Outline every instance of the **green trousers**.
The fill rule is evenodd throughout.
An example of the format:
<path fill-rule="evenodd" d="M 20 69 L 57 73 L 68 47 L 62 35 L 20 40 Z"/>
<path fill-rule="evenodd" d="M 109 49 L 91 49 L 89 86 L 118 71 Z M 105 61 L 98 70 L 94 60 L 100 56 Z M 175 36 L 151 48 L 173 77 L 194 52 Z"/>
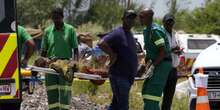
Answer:
<path fill-rule="evenodd" d="M 49 110 L 70 110 L 71 94 L 71 85 L 73 84 L 71 84 L 64 79 L 60 76 L 50 74 L 46 74 L 46 79 L 45 84 L 46 82 L 46 87 L 48 99 L 48 106 Z"/>
<path fill-rule="evenodd" d="M 142 90 L 142 95 L 144 103 L 144 110 L 160 110 L 159 103 L 161 100 L 161 96 L 165 86 L 168 76 L 169 73 L 172 67 L 172 65 L 171 61 L 163 61 L 155 67 L 153 76 L 149 79 L 146 79 L 144 82 Z"/>

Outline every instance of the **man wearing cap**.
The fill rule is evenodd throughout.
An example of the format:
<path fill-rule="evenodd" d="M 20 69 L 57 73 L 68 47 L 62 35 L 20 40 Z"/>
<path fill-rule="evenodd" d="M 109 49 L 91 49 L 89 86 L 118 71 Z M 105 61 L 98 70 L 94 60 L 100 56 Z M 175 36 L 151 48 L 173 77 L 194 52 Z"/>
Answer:
<path fill-rule="evenodd" d="M 174 32 L 173 27 L 175 23 L 175 19 L 173 15 L 171 14 L 166 14 L 163 19 L 163 24 L 166 34 L 167 38 L 168 38 L 171 50 L 172 64 L 172 68 L 170 72 L 167 80 L 166 85 L 164 89 L 163 95 L 162 110 L 171 110 L 172 101 L 174 94 L 176 86 L 177 80 L 177 70 L 176 68 L 179 64 L 179 54 L 181 53 L 180 48 L 178 44 L 179 44 L 176 38 L 177 37 L 175 31 Z"/>
<path fill-rule="evenodd" d="M 63 9 L 61 8 L 54 8 L 52 11 L 51 16 L 53 21 L 52 25 L 46 28 L 43 37 L 41 47 L 41 55 L 42 57 L 46 57 L 53 60 L 55 59 L 68 60 L 72 57 L 72 60 L 78 60 L 78 41 L 76 35 L 76 33 L 74 27 L 68 24 L 63 22 Z M 71 88 L 72 82 L 68 81 L 62 77 L 57 75 L 50 74 L 46 74 L 45 77 L 45 83 L 47 92 L 48 100 L 48 106 L 49 110 L 68 110 L 70 109 L 71 95 Z"/>
<path fill-rule="evenodd" d="M 109 110 L 128 110 L 129 108 L 129 93 L 132 83 L 133 85 L 135 74 L 136 76 L 137 71 L 138 59 L 137 61 L 136 47 L 135 40 L 131 31 L 131 29 L 134 25 L 136 16 L 137 16 L 135 12 L 132 10 L 129 10 L 125 11 L 123 16 L 122 19 L 122 26 L 119 27 L 115 29 L 111 32 L 104 36 L 100 42 L 98 44 L 100 48 L 110 56 L 111 62 L 110 60 L 109 74 L 110 82 L 113 94 L 112 102 L 108 109 Z"/>
<path fill-rule="evenodd" d="M 159 103 L 161 100 L 161 96 L 169 73 L 171 69 L 172 61 L 170 53 L 170 48 L 168 40 L 166 37 L 165 31 L 158 25 L 154 23 L 153 22 L 153 17 L 154 13 L 153 10 L 147 8 L 143 10 L 139 13 L 140 21 L 146 27 L 143 32 L 144 36 L 144 40 L 146 53 L 146 59 L 153 61 L 147 72 L 151 76 L 147 78 L 144 82 L 142 90 L 142 95 L 144 103 L 144 110 L 160 110 Z"/>

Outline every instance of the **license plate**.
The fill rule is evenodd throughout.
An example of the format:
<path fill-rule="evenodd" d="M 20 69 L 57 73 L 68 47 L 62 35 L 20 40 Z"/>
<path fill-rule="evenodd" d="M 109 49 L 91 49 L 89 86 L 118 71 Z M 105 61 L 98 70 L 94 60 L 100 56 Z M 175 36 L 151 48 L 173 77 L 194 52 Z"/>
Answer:
<path fill-rule="evenodd" d="M 11 86 L 9 85 L 0 85 L 0 94 L 10 94 L 11 92 Z"/>
<path fill-rule="evenodd" d="M 211 91 L 207 93 L 209 94 L 208 95 L 209 99 L 220 99 L 220 91 Z"/>

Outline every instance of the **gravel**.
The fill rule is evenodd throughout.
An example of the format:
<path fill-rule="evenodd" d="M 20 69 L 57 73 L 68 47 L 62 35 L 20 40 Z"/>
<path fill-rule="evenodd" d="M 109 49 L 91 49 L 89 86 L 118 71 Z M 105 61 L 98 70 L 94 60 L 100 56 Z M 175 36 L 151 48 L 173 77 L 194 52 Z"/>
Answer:
<path fill-rule="evenodd" d="M 37 85 L 33 94 L 31 95 L 25 92 L 23 94 L 23 102 L 22 102 L 20 110 L 48 110 L 47 96 L 46 92 L 45 87 L 44 85 Z M 71 109 L 69 110 L 106 110 L 107 105 L 102 105 L 96 104 L 90 101 L 89 102 L 89 97 L 85 94 L 83 95 L 81 95 L 72 97 L 71 104 Z"/>

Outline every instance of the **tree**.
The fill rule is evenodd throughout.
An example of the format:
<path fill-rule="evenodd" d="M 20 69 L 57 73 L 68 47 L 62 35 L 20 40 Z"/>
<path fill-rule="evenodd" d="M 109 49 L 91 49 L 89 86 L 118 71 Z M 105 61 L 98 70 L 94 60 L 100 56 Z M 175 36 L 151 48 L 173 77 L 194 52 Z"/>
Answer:
<path fill-rule="evenodd" d="M 177 10 L 177 0 L 170 0 L 170 7 L 169 12 L 174 15 L 176 14 Z"/>
<path fill-rule="evenodd" d="M 219 4 L 220 6 L 220 0 L 215 0 L 211 2 L 207 2 L 204 7 L 195 9 L 191 12 L 183 11 L 178 13 L 177 16 L 177 28 L 179 29 L 183 29 L 187 32 L 194 33 L 202 33 L 211 34 L 209 33 L 215 34 L 219 34 L 220 36 L 220 12 L 219 14 L 220 10 Z"/>
<path fill-rule="evenodd" d="M 99 24 L 99 25 L 103 26 L 105 30 L 110 30 L 117 25 L 121 23 L 121 18 L 125 9 L 127 9 L 128 5 L 128 0 L 45 0 L 41 1 L 37 0 L 17 0 L 17 10 L 18 20 L 21 25 L 29 25 L 32 27 L 34 27 L 40 24 L 44 27 L 46 27 L 48 19 L 49 19 L 51 10 L 56 6 L 60 6 L 64 8 L 65 20 L 69 23 L 73 25 L 78 26 L 82 24 L 90 22 Z M 129 7 L 130 9 L 134 9 L 139 10 L 141 6 L 139 6 L 130 0 Z M 87 12 L 86 10 L 82 11 L 83 6 L 89 7 Z"/>
<path fill-rule="evenodd" d="M 58 4 L 62 6 L 63 7 L 67 2 L 67 0 L 39 0 L 17 0 L 17 14 L 18 22 L 23 25 L 23 24 L 27 24 L 31 26 L 36 26 L 40 24 L 43 25 L 49 19 L 50 13 L 52 9 L 53 8 Z"/>
<path fill-rule="evenodd" d="M 90 8 L 87 16 L 89 20 L 92 20 L 90 21 L 95 22 L 103 26 L 106 30 L 110 29 L 115 25 L 119 23 L 121 19 L 121 15 L 122 15 L 124 9 L 119 5 L 117 0 L 95 0 L 97 1 L 93 4 L 92 4 L 91 8 Z"/>
<path fill-rule="evenodd" d="M 87 16 L 86 16 L 88 21 L 92 21 L 93 23 L 97 23 L 103 26 L 105 30 L 110 30 L 114 27 L 121 23 L 121 20 L 123 13 L 127 8 L 125 0 L 95 0 L 95 1 L 92 5 L 88 12 Z M 140 7 L 142 6 L 139 6 L 136 4 L 130 1 L 130 4 L 129 9 L 140 10 Z"/>

